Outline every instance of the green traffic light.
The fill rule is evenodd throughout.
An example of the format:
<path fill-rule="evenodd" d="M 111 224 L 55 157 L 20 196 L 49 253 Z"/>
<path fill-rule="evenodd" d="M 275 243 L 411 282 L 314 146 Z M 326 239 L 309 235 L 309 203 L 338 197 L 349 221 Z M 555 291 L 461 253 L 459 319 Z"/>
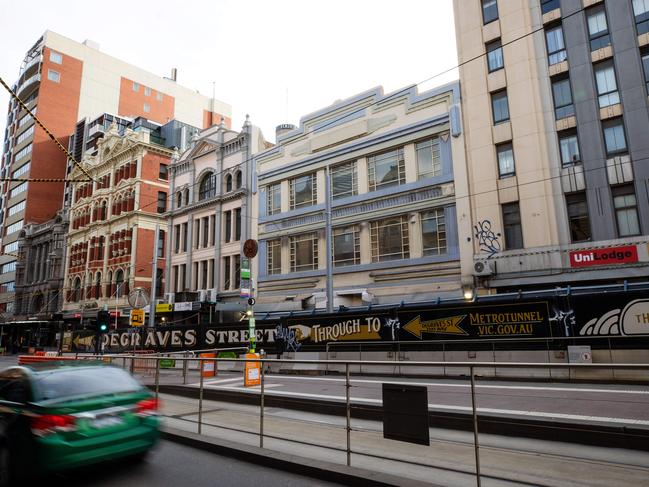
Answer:
<path fill-rule="evenodd" d="M 102 323 L 100 326 L 100 331 L 104 332 L 107 331 L 108 327 L 106 324 Z"/>

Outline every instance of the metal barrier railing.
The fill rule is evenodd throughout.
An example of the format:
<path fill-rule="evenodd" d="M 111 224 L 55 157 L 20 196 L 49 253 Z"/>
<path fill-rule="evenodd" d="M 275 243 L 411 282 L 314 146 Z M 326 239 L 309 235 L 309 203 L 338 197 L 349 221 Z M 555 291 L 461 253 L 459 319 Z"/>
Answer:
<path fill-rule="evenodd" d="M 454 362 L 412 361 L 399 364 L 405 367 L 456 367 L 467 369 L 470 381 L 472 426 L 476 484 L 481 487 L 480 450 L 478 423 L 478 410 L 476 402 L 476 370 L 495 366 L 504 368 L 559 369 L 593 370 L 597 369 L 636 370 L 649 371 L 649 364 L 577 364 L 555 363 L 520 363 L 504 362 L 500 363 L 486 362 Z M 199 361 L 201 372 L 205 363 L 214 362 L 216 368 L 218 362 L 230 362 L 239 363 L 254 362 L 260 364 L 260 404 L 258 436 L 260 448 L 264 448 L 264 437 L 283 439 L 264 433 L 265 386 L 266 364 L 296 363 L 314 365 L 326 365 L 345 366 L 345 395 L 346 465 L 351 466 L 352 454 L 351 431 L 351 390 L 350 367 L 362 365 L 369 366 L 377 366 L 394 365 L 392 361 L 328 360 L 297 359 L 235 358 L 207 358 L 203 357 L 193 358 L 182 357 L 175 360 L 188 361 Z M 197 432 L 202 435 L 204 393 L 205 387 L 203 374 L 200 373 Z M 132 361 L 140 357 L 136 355 L 116 354 L 118 355 L 96 355 L 78 356 L 79 359 L 101 359 L 112 363 L 113 359 L 124 359 L 123 367 L 129 357 Z M 160 393 L 160 361 L 165 358 L 155 354 L 146 358 L 156 361 L 154 391 L 157 399 Z M 320 444 L 308 443 L 312 445 L 336 450 L 340 448 Z M 225 427 L 232 430 L 249 433 L 248 431 Z"/>

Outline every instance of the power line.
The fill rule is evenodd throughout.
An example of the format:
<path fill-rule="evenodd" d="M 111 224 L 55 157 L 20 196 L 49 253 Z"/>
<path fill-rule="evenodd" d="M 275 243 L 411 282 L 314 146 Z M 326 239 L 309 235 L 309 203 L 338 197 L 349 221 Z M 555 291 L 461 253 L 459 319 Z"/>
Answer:
<path fill-rule="evenodd" d="M 72 160 L 74 164 L 78 166 L 85 175 L 89 178 L 89 182 L 94 181 L 88 173 L 78 161 L 74 157 L 44 125 L 11 88 L 7 84 L 0 76 L 0 82 L 11 95 L 11 96 L 17 100 L 20 105 L 34 120 L 44 131 L 48 136 L 58 147 L 64 153 Z"/>

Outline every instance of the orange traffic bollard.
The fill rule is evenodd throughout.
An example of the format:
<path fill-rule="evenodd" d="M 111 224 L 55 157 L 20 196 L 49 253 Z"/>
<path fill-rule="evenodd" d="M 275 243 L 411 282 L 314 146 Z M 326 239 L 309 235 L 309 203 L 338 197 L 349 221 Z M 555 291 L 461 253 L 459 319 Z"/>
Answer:
<path fill-rule="evenodd" d="M 256 386 L 261 384 L 261 366 L 260 362 L 249 361 L 245 363 L 244 378 L 244 387 Z M 245 359 L 259 359 L 260 355 L 257 353 L 249 353 L 245 355 Z"/>
<path fill-rule="evenodd" d="M 217 365 L 216 361 L 210 361 L 202 361 L 202 367 L 201 371 L 202 377 L 214 377 L 217 373 Z M 215 353 L 201 353 L 200 356 L 202 358 L 213 358 L 217 357 Z"/>

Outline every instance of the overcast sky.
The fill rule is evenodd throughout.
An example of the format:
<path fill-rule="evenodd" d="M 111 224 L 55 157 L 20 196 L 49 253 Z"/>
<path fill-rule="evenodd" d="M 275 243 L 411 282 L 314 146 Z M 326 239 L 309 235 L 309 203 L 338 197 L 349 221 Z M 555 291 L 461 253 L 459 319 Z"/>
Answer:
<path fill-rule="evenodd" d="M 145 2 L 129 1 L 96 2 L 91 0 L 0 0 L 0 75 L 11 85 L 17 78 L 20 65 L 25 53 L 45 30 L 52 30 L 79 42 L 89 38 L 99 43 L 101 51 L 161 76 L 169 76 L 172 67 L 177 67 L 179 84 L 211 96 L 214 81 L 216 97 L 233 107 L 233 128 L 239 130 L 248 112 L 252 123 L 261 127 L 267 140 L 274 141 L 274 127 L 281 123 L 298 124 L 301 116 L 380 84 L 388 92 L 427 80 L 418 89 L 425 90 L 457 78 L 456 72 L 428 79 L 457 64 L 451 0 L 329 0 L 322 2 L 303 0 L 198 0 Z M 0 138 L 4 134 L 8 93 L 0 92 Z"/>

